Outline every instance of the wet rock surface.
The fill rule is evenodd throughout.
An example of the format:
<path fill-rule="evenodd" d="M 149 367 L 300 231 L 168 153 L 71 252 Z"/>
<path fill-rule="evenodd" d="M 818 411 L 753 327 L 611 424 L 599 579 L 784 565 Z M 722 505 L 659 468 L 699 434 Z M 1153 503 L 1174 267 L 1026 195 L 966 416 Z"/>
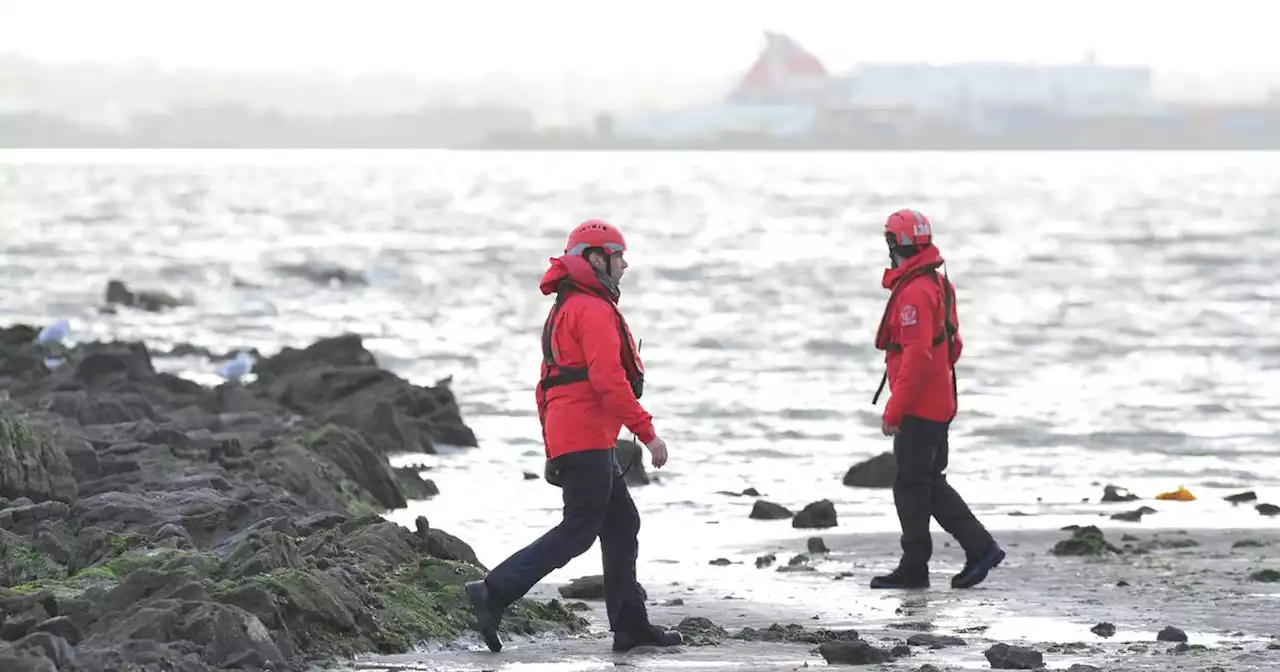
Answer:
<path fill-rule="evenodd" d="M 1011 645 L 1003 643 L 997 643 L 986 650 L 983 654 L 993 669 L 1033 670 L 1044 667 L 1044 658 L 1042 653 L 1029 647 Z"/>
<path fill-rule="evenodd" d="M 749 515 L 750 519 L 763 520 L 783 520 L 792 518 L 795 514 L 784 506 L 764 500 L 757 500 L 754 502 L 753 507 Z"/>
<path fill-rule="evenodd" d="M 808 504 L 792 518 L 792 527 L 803 529 L 822 529 L 834 527 L 838 525 L 837 513 L 833 503 L 829 500 L 824 499 Z"/>
<path fill-rule="evenodd" d="M 618 463 L 624 471 L 624 479 L 629 486 L 636 487 L 650 484 L 653 479 L 648 473 L 645 464 L 647 451 L 642 445 L 634 441 L 626 439 L 619 439 L 615 446 Z"/>
<path fill-rule="evenodd" d="M 886 452 L 850 467 L 843 479 L 843 485 L 851 487 L 874 488 L 891 488 L 896 477 L 896 460 L 891 452 Z"/>
<path fill-rule="evenodd" d="M 1076 525 L 1068 528 L 1071 533 L 1070 537 L 1055 544 L 1051 552 L 1056 555 L 1065 556 L 1102 556 L 1121 553 L 1120 549 L 1109 542 L 1102 531 L 1094 525 L 1081 527 Z"/>
<path fill-rule="evenodd" d="M 432 452 L 436 443 L 475 446 L 475 436 L 463 421 L 446 380 L 432 387 L 415 386 L 380 368 L 358 338 L 348 334 L 258 360 L 253 384 L 228 383 L 211 389 L 156 370 L 145 344 L 90 342 L 65 353 L 66 362 L 50 372 L 23 343 L 0 346 L 0 351 L 0 472 L 0 669 L 66 672 L 73 670 L 302 670 L 321 660 L 368 652 L 401 653 L 427 641 L 449 642 L 474 626 L 462 584 L 483 574 L 471 546 L 420 518 L 413 532 L 378 515 L 439 492 L 417 469 L 392 469 L 387 456 L 399 452 Z M 586 622 L 559 603 L 524 600 L 509 611 L 503 627 L 508 632 L 581 631 Z"/>

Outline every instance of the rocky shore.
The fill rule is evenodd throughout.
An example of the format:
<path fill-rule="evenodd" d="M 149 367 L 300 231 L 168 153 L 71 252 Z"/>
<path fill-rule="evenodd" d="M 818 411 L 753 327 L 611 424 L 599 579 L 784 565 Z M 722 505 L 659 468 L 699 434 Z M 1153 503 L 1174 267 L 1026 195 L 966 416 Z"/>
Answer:
<path fill-rule="evenodd" d="M 7 672 L 302 670 L 317 662 L 367 652 L 404 653 L 426 642 L 449 642 L 474 626 L 461 587 L 484 570 L 468 543 L 417 518 L 415 531 L 387 521 L 379 514 L 438 492 L 416 469 L 392 469 L 388 454 L 434 451 L 435 442 L 474 447 L 477 439 L 463 421 L 447 380 L 430 387 L 417 387 L 381 368 L 356 335 L 343 335 L 262 359 L 254 367 L 255 380 L 209 388 L 157 370 L 144 343 L 86 343 L 60 355 L 61 363 L 50 370 L 34 329 L 21 325 L 0 329 L 0 670 Z M 503 623 L 508 633 L 581 632 L 588 624 L 558 601 L 517 603 Z"/>
<path fill-rule="evenodd" d="M 971 590 L 952 590 L 945 581 L 963 562 L 963 554 L 942 531 L 935 531 L 934 586 L 929 590 L 883 591 L 868 589 L 866 579 L 897 559 L 897 534 L 824 531 L 821 537 L 759 540 L 727 551 L 731 563 L 712 563 L 725 579 L 651 583 L 649 590 L 650 616 L 683 632 L 686 644 L 675 651 L 637 650 L 624 656 L 602 656 L 599 640 L 579 638 L 530 642 L 504 650 L 502 656 L 462 649 L 382 657 L 342 670 L 356 672 L 520 670 L 533 667 L 550 672 L 602 672 L 619 668 L 786 672 L 822 665 L 924 672 L 988 669 L 1054 670 L 1076 672 L 1196 671 L 1269 672 L 1280 668 L 1280 634 L 1273 604 L 1280 591 L 1280 573 L 1273 551 L 1280 543 L 1280 529 L 1147 530 L 1122 523 L 1118 526 L 1073 525 L 1066 528 L 999 532 L 1010 556 L 986 583 Z M 599 628 L 606 618 L 598 595 L 573 595 L 588 602 L 574 605 Z M 692 573 L 706 558 L 680 561 Z M 534 594 L 552 592 L 551 586 L 538 586 Z"/>

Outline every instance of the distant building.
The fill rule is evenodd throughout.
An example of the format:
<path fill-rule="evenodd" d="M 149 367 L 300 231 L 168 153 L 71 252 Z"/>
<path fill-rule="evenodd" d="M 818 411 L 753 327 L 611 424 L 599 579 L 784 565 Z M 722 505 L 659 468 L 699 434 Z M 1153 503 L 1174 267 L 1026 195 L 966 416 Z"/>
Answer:
<path fill-rule="evenodd" d="M 1151 88 L 1153 73 L 1149 68 L 1105 66 L 1086 61 L 1074 64 L 1048 65 L 1004 63 L 963 63 L 935 65 L 920 63 L 878 63 L 861 65 L 839 79 L 847 101 L 852 104 L 870 106 L 905 106 L 931 112 L 964 114 L 977 108 L 1019 106 L 1047 107 L 1068 114 L 1135 112 L 1150 109 L 1154 102 Z"/>

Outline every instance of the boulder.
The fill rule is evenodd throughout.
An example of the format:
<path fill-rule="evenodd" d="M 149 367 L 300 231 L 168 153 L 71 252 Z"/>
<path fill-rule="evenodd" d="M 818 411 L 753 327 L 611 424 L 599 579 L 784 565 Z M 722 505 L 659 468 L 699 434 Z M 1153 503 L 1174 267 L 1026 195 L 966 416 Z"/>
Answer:
<path fill-rule="evenodd" d="M 896 475 L 896 462 L 891 452 L 885 452 L 852 466 L 846 473 L 843 480 L 843 484 L 851 487 L 874 488 L 892 488 Z"/>
<path fill-rule="evenodd" d="M 803 529 L 817 529 L 828 528 L 837 526 L 837 514 L 833 503 L 829 500 L 823 499 L 806 505 L 792 520 L 792 527 Z"/>

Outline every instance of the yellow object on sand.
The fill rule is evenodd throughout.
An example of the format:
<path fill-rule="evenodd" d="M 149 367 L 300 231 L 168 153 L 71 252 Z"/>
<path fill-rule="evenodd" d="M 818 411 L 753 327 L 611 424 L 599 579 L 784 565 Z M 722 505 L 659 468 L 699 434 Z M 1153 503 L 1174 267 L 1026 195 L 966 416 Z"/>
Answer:
<path fill-rule="evenodd" d="M 1166 492 L 1158 494 L 1154 499 L 1161 500 L 1186 501 L 1195 501 L 1196 497 L 1184 487 L 1179 487 L 1176 491 Z"/>

